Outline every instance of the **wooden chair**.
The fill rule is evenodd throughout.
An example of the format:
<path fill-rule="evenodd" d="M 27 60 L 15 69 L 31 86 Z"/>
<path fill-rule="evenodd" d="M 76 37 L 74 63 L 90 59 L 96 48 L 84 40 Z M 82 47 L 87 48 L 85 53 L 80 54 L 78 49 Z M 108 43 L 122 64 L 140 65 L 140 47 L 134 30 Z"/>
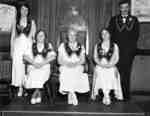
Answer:
<path fill-rule="evenodd" d="M 45 93 L 47 98 L 48 98 L 50 104 L 54 104 L 55 102 L 56 97 L 57 95 L 59 84 L 59 78 L 58 80 L 59 76 L 59 68 L 58 70 L 59 66 L 59 65 L 57 61 L 57 57 L 55 60 L 51 62 L 51 72 L 49 80 L 44 84 Z"/>

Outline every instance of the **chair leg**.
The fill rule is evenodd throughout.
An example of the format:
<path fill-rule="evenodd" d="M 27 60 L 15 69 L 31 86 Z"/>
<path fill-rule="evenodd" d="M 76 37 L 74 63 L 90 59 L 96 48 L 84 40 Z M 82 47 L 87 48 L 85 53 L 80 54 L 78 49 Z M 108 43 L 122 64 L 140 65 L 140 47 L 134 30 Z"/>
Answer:
<path fill-rule="evenodd" d="M 58 86 L 57 82 L 53 82 L 52 80 L 51 85 L 52 97 L 55 103 L 57 94 Z"/>
<path fill-rule="evenodd" d="M 9 91 L 8 89 L 9 95 L 9 99 L 12 100 L 13 99 L 13 95 L 12 88 L 9 84 L 8 87 Z"/>
<path fill-rule="evenodd" d="M 46 95 L 50 104 L 53 104 L 54 102 L 53 95 L 52 94 L 51 85 L 48 83 L 45 84 L 46 94 L 48 95 Z"/>

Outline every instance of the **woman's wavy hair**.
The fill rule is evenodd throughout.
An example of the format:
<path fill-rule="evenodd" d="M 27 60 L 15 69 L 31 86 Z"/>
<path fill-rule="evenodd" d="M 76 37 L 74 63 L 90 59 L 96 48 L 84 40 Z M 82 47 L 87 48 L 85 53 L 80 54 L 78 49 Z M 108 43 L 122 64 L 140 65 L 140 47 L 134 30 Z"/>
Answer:
<path fill-rule="evenodd" d="M 25 1 L 21 1 L 16 5 L 17 13 L 17 17 L 16 15 L 17 23 L 20 21 L 21 15 L 21 9 L 24 5 L 28 10 L 27 20 L 29 20 L 31 19 L 31 10 L 29 4 Z"/>
<path fill-rule="evenodd" d="M 45 36 L 44 43 L 47 43 L 48 42 L 47 38 L 47 34 L 45 30 L 41 29 L 36 32 L 34 42 L 37 43 L 37 37 L 40 32 L 43 32 Z"/>
<path fill-rule="evenodd" d="M 48 45 L 47 35 L 45 31 L 41 29 L 36 32 L 36 33 L 34 42 L 32 47 L 33 51 L 33 55 L 36 56 L 37 54 L 38 53 L 36 43 L 37 45 L 37 37 L 40 32 L 43 32 L 45 36 L 44 43 L 44 50 L 43 52 L 42 54 L 45 58 L 47 54 L 47 51 L 44 51 L 46 50 L 48 50 L 49 45 L 48 47 L 49 43 Z"/>
<path fill-rule="evenodd" d="M 99 31 L 99 36 L 100 42 L 103 42 L 102 33 L 103 30 L 105 30 L 109 33 L 110 37 L 110 42 L 112 42 L 112 37 L 110 32 L 108 28 L 104 27 Z"/>

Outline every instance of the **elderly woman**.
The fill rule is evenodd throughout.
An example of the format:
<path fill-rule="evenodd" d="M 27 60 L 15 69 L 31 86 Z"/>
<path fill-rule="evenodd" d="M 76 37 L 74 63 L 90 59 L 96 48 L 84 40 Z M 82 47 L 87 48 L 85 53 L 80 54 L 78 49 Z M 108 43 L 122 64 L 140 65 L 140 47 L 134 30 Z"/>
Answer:
<path fill-rule="evenodd" d="M 76 95 L 75 92 L 84 93 L 89 91 L 89 84 L 88 77 L 86 73 L 84 73 L 84 68 L 83 64 L 85 63 L 85 51 L 84 46 L 77 42 L 77 32 L 75 29 L 71 28 L 68 31 L 68 35 L 67 42 L 65 43 L 60 44 L 60 45 L 58 49 L 58 61 L 60 65 L 60 70 L 59 68 L 60 73 L 59 82 L 60 80 L 60 85 L 59 89 L 60 93 L 64 94 L 68 94 L 68 104 L 78 105 L 78 100 Z"/>

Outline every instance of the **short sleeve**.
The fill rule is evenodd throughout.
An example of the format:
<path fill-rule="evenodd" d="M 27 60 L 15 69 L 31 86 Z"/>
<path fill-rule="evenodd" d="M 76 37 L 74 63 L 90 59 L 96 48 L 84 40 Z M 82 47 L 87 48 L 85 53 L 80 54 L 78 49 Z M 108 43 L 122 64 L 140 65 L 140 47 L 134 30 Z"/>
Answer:
<path fill-rule="evenodd" d="M 65 61 L 70 62 L 71 61 L 70 56 L 69 58 L 65 50 L 65 44 L 63 43 L 61 44 L 60 45 L 58 49 L 58 56 L 61 60 L 62 58 L 64 62 Z"/>
<path fill-rule="evenodd" d="M 64 44 L 65 43 L 61 43 L 59 47 L 58 48 L 58 53 L 61 54 L 63 52 Z"/>
<path fill-rule="evenodd" d="M 119 49 L 117 44 L 114 44 L 115 50 L 115 54 L 119 54 Z"/>

